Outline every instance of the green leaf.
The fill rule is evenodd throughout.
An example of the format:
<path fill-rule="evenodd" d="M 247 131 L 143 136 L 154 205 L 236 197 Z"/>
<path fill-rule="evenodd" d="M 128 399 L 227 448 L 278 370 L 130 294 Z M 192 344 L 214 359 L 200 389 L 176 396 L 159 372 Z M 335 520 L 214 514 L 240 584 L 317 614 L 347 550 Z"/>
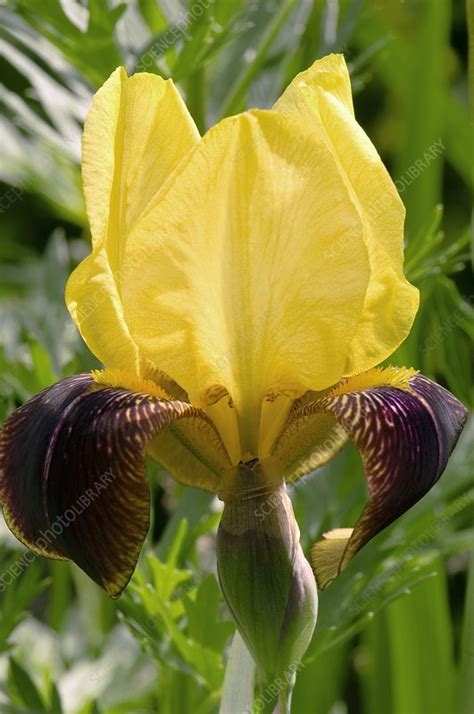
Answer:
<path fill-rule="evenodd" d="M 47 350 L 38 342 L 34 340 L 29 340 L 33 369 L 35 370 L 41 388 L 48 386 L 57 380 L 57 376 L 53 369 L 51 358 Z"/>
<path fill-rule="evenodd" d="M 31 40 L 25 28 L 13 25 L 8 14 L 2 34 L 2 57 L 7 69 L 6 76 L 19 74 L 27 89 L 20 94 L 10 88 L 8 79 L 2 91 L 1 101 L 3 118 L 0 145 L 2 156 L 1 176 L 5 180 L 16 185 L 20 191 L 17 202 L 21 207 L 27 199 L 26 191 L 38 194 L 54 208 L 54 212 L 74 223 L 84 224 L 84 206 L 79 184 L 80 124 L 84 108 L 84 98 L 89 91 L 84 81 L 78 80 L 71 82 L 70 67 L 66 67 L 55 49 L 48 44 L 48 52 L 40 40 L 31 47 Z M 52 74 L 43 66 L 46 61 L 60 67 Z"/>
<path fill-rule="evenodd" d="M 209 638 L 204 644 L 201 640 L 206 640 L 206 635 L 195 621 L 199 612 L 203 617 L 206 605 L 205 598 L 209 596 L 208 607 L 217 614 L 215 605 L 217 584 L 206 583 L 195 607 L 193 607 L 196 588 L 190 570 L 180 570 L 173 565 L 179 551 L 179 547 L 171 550 L 170 563 L 159 561 L 154 555 L 148 555 L 146 559 L 147 568 L 152 575 L 140 568 L 136 571 L 131 584 L 121 602 L 121 607 L 133 632 L 150 644 L 155 654 L 169 666 L 185 672 L 191 671 L 198 679 L 199 684 L 211 691 L 220 688 L 224 674 L 221 648 L 216 647 L 215 638 L 211 646 Z M 223 640 L 229 635 L 228 622 L 222 628 L 216 623 L 212 623 L 212 632 Z M 186 630 L 183 615 L 187 614 L 182 599 L 187 597 L 193 602 L 190 606 L 191 619 Z M 175 536 L 182 541 L 185 530 Z M 198 636 L 194 637 L 190 629 Z M 172 656 L 169 652 L 172 644 Z"/>
<path fill-rule="evenodd" d="M 431 257 L 423 258 L 422 251 L 417 253 L 409 264 L 409 275 L 424 270 L 421 266 L 425 265 L 427 276 L 419 282 L 421 297 L 420 308 L 409 336 L 401 346 L 388 361 L 393 364 L 410 364 L 437 381 L 444 380 L 450 390 L 468 405 L 474 405 L 474 379 L 472 362 L 470 358 L 474 336 L 474 305 L 472 295 L 466 300 L 461 294 L 453 279 L 443 274 L 439 268 L 433 267 L 431 275 L 427 266 L 431 260 L 433 266 L 440 265 L 445 259 L 445 265 L 449 265 L 449 254 L 457 249 L 455 242 L 447 252 L 447 257 L 443 259 L 443 235 L 437 232 L 438 238 L 427 237 L 427 243 L 436 243 L 436 247 L 431 247 Z M 468 234 L 465 232 L 460 243 L 467 248 Z M 418 269 L 413 266 L 419 260 Z"/>
<path fill-rule="evenodd" d="M 163 31 L 168 24 L 166 16 L 156 0 L 138 0 L 138 7 L 150 30 L 155 35 Z"/>
<path fill-rule="evenodd" d="M 166 629 L 182 658 L 193 667 L 197 674 L 201 676 L 210 689 L 220 688 L 224 674 L 220 656 L 207 648 L 201 646 L 197 643 L 184 635 L 172 618 L 168 607 L 163 602 L 158 602 L 158 613 L 165 625 Z"/>
<path fill-rule="evenodd" d="M 170 76 L 169 64 L 164 60 L 169 57 L 172 59 L 175 55 L 175 47 L 182 39 L 182 34 L 178 26 L 171 24 L 164 30 L 155 35 L 143 45 L 137 55 L 136 61 L 134 65 L 134 72 L 141 71 L 154 72 L 166 78 Z"/>
<path fill-rule="evenodd" d="M 415 588 L 410 597 L 402 598 L 391 604 L 384 614 L 388 634 L 392 679 L 398 686 L 393 686 L 393 714 L 423 714 L 428 711 L 454 712 L 456 708 L 451 619 L 447 594 L 446 576 L 443 562 L 439 559 L 435 564 L 436 570 L 433 576 Z M 383 657 L 386 653 L 379 651 L 378 656 Z"/>
<path fill-rule="evenodd" d="M 362 698 L 364 705 L 364 714 L 378 714 L 382 712 L 392 712 L 393 704 L 393 687 L 397 684 L 392 680 L 390 668 L 390 644 L 385 619 L 381 616 L 375 618 L 364 630 L 361 637 L 361 644 L 363 665 L 359 669 L 362 686 Z"/>
<path fill-rule="evenodd" d="M 233 81 L 223 101 L 220 113 L 223 117 L 241 111 L 245 103 L 245 96 L 251 82 L 262 68 L 271 47 L 281 29 L 296 5 L 296 0 L 286 0 L 274 8 L 274 12 L 269 8 L 262 9 L 255 20 L 255 26 L 256 44 L 252 51 L 252 60 L 244 62 L 239 61 L 242 68 Z"/>
<path fill-rule="evenodd" d="M 183 519 L 185 518 L 192 530 L 197 525 L 208 511 L 210 503 L 214 497 L 212 493 L 198 489 L 190 488 L 186 488 L 182 493 L 181 497 L 173 510 L 173 514 L 167 524 L 159 544 L 157 554 L 162 560 L 165 559 L 177 532 Z"/>
<path fill-rule="evenodd" d="M 450 161 L 454 167 L 459 173 L 466 184 L 473 192 L 474 188 L 474 175 L 472 169 L 472 162 L 470 158 L 470 153 L 466 148 L 474 146 L 474 124 L 470 122 L 468 113 L 456 97 L 449 94 L 445 97 L 446 109 L 446 150 Z"/>
<path fill-rule="evenodd" d="M 445 59 L 449 37 L 450 3 L 422 0 L 418 4 L 417 11 L 419 15 L 418 21 L 417 40 L 410 49 L 410 71 L 402 77 L 404 82 L 405 116 L 405 138 L 397 158 L 396 176 L 402 176 L 419 161 L 424 161 L 423 167 L 406 189 L 403 196 L 407 211 L 407 233 L 412 237 L 429 222 L 432 209 L 439 202 L 441 186 L 442 161 L 439 157 L 429 162 L 424 157 L 431 147 L 441 140 L 444 132 L 445 100 L 444 86 L 446 82 Z"/>
<path fill-rule="evenodd" d="M 176 567 L 185 539 L 189 529 L 187 519 L 183 518 L 180 522 L 166 558 L 166 565 L 171 568 Z"/>
<path fill-rule="evenodd" d="M 443 161 L 447 87 L 446 56 L 448 50 L 450 19 L 450 3 L 420 0 L 416 9 L 418 22 L 407 25 L 406 11 L 393 5 L 386 9 L 381 7 L 366 17 L 366 22 L 360 24 L 359 32 L 365 46 L 388 34 L 391 38 L 386 51 L 376 56 L 376 62 L 384 78 L 400 105 L 400 143 L 395 154 L 394 175 L 403 186 L 403 200 L 407 209 L 406 229 L 410 241 L 422 239 L 423 231 L 429 225 L 433 209 L 440 200 Z"/>
<path fill-rule="evenodd" d="M 78 28 L 65 13 L 59 0 L 16 0 L 16 10 L 31 27 L 57 47 L 67 60 L 96 86 L 100 85 L 118 65 L 123 64 L 123 59 L 118 49 L 114 36 L 115 26 L 126 8 L 126 4 L 119 4 L 112 9 L 102 0 L 88 0 L 88 15 L 85 28 Z"/>
<path fill-rule="evenodd" d="M 37 714 L 41 712 L 48 712 L 40 694 L 33 681 L 25 670 L 17 663 L 13 657 L 9 658 L 9 680 L 10 686 L 13 690 L 17 699 L 22 705 L 26 706 L 31 714 Z"/>
<path fill-rule="evenodd" d="M 221 48 L 228 42 L 236 38 L 241 31 L 237 25 L 239 15 L 236 11 L 232 12 L 231 7 L 227 7 L 227 13 L 220 12 L 223 4 L 218 2 L 210 2 L 201 14 L 192 16 L 190 24 L 186 29 L 183 47 L 172 69 L 173 77 L 178 79 L 183 76 L 191 76 L 204 65 L 208 63 Z M 216 14 L 221 16 L 217 19 Z"/>
<path fill-rule="evenodd" d="M 471 714 L 474 710 L 474 679 L 473 675 L 474 669 L 474 550 L 472 550 L 470 556 L 468 575 L 468 581 L 465 600 L 461 646 L 461 659 L 459 677 L 459 708 L 460 714 Z"/>
<path fill-rule="evenodd" d="M 53 681 L 51 693 L 50 709 L 49 714 L 63 714 L 63 711 L 61 699 L 59 692 L 55 683 Z"/>
<path fill-rule="evenodd" d="M 350 666 L 351 649 L 350 642 L 338 647 L 334 647 L 310 664 L 303 660 L 302 666 L 298 669 L 292 703 L 294 712 L 310 712 L 314 714 L 326 714 L 337 711 L 337 704 L 341 697 L 341 693 L 344 689 L 346 674 Z M 318 637 L 317 629 L 314 637 Z"/>
<path fill-rule="evenodd" d="M 202 61 L 206 54 L 209 44 L 213 42 L 213 37 L 220 34 L 223 29 L 219 26 L 214 26 L 211 17 L 212 3 L 201 8 L 202 12 L 198 14 L 193 14 L 191 4 L 190 16 L 190 20 L 182 36 L 183 41 L 183 47 L 177 59 L 172 68 L 173 77 L 178 80 L 184 76 L 190 75 L 199 68 Z"/>
<path fill-rule="evenodd" d="M 159 597 L 165 601 L 169 600 L 176 589 L 180 584 L 190 579 L 192 575 L 191 571 L 178 569 L 167 563 L 163 563 L 153 556 L 147 556 L 147 561 L 153 577 L 153 584 Z"/>
<path fill-rule="evenodd" d="M 219 653 L 223 651 L 226 642 L 236 627 L 230 622 L 223 622 L 219 620 L 219 612 L 221 605 L 221 593 L 215 576 L 211 573 L 201 582 L 193 600 L 185 594 L 184 605 L 188 621 L 188 627 L 190 635 L 194 640 L 204 646 L 214 650 Z"/>
<path fill-rule="evenodd" d="M 0 549 L 1 578 L 0 583 L 0 652 L 7 650 L 10 646 L 7 641 L 14 628 L 20 623 L 25 615 L 25 611 L 32 601 L 40 595 L 48 585 L 48 581 L 42 577 L 40 564 L 36 556 L 30 551 L 22 550 L 11 553 L 7 556 L 2 545 Z"/>

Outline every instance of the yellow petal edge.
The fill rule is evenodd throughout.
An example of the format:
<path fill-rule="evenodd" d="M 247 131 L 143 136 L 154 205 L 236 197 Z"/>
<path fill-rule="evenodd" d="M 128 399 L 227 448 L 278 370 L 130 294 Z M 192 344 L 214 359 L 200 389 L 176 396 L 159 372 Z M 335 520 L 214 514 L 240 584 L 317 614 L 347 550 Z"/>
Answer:
<path fill-rule="evenodd" d="M 403 229 L 405 210 L 397 191 L 374 146 L 354 118 L 349 74 L 343 55 L 330 55 L 317 61 L 307 70 L 298 74 L 275 105 L 274 110 L 295 116 L 318 132 L 322 133 L 344 179 L 345 184 L 368 230 L 364 234 L 369 252 L 371 273 L 362 313 L 347 356 L 345 375 L 351 375 L 365 371 L 377 365 L 392 354 L 409 332 L 418 308 L 419 298 L 417 289 L 406 281 L 403 271 Z M 338 254 L 346 250 L 344 243 L 335 244 L 330 248 Z"/>
<path fill-rule="evenodd" d="M 179 164 L 200 138 L 193 121 L 173 82 L 151 74 L 139 73 L 129 78 L 123 68 L 118 68 L 96 94 L 86 120 L 83 137 L 82 173 L 86 205 L 92 235 L 93 251 L 72 274 L 67 284 L 66 300 L 70 313 L 87 345 L 104 365 L 142 374 L 145 370 L 144 362 L 124 316 L 122 300 L 122 283 L 126 278 L 121 259 L 133 226 Z M 149 256 L 141 255 L 140 260 L 145 263 Z"/>

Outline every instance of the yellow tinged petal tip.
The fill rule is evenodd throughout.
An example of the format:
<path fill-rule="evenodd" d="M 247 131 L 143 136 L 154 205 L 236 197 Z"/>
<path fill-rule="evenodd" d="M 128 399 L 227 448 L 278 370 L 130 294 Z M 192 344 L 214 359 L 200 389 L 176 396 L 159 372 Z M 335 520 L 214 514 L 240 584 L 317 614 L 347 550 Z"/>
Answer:
<path fill-rule="evenodd" d="M 301 72 L 295 77 L 282 97 L 276 104 L 275 108 L 280 109 L 280 101 L 283 105 L 287 98 L 289 89 L 299 89 L 303 95 L 310 96 L 314 91 L 315 85 L 335 96 L 346 108 L 352 114 L 354 114 L 350 79 L 349 72 L 343 54 L 330 54 L 316 61 L 308 69 Z"/>
<path fill-rule="evenodd" d="M 315 575 L 319 589 L 323 589 L 339 575 L 339 566 L 345 549 L 353 531 L 353 528 L 337 528 L 323 534 L 323 540 L 319 541 L 311 548 L 310 555 L 310 559 Z"/>
<path fill-rule="evenodd" d="M 102 386 L 122 388 L 137 393 L 141 393 L 156 397 L 160 399 L 171 400 L 172 398 L 166 391 L 153 381 L 149 379 L 145 379 L 138 376 L 120 369 L 109 368 L 104 370 L 94 370 L 90 373 L 95 383 Z"/>
<path fill-rule="evenodd" d="M 351 392 L 355 392 L 372 388 L 376 388 L 391 387 L 409 391 L 411 388 L 410 381 L 420 372 L 412 368 L 388 366 L 384 367 L 374 368 L 366 372 L 343 379 L 327 396 L 332 397 Z"/>

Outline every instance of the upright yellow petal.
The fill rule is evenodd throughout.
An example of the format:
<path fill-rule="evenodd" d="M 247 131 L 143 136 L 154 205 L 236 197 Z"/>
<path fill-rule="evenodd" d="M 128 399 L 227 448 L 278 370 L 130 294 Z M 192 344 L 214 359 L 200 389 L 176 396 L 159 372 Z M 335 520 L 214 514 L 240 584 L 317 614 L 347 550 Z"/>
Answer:
<path fill-rule="evenodd" d="M 338 100 L 351 116 L 354 116 L 354 110 L 349 72 L 343 54 L 330 54 L 316 61 L 306 70 L 298 73 L 273 108 L 286 113 L 298 111 L 308 116 L 308 109 L 315 110 L 311 106 L 315 92 L 319 89 L 329 94 Z M 310 114 L 312 121 L 314 116 Z"/>
<path fill-rule="evenodd" d="M 123 68 L 118 68 L 95 96 L 84 128 L 82 167 L 84 190 L 93 243 L 93 252 L 75 271 L 68 282 L 66 300 L 71 314 L 90 349 L 107 366 L 141 372 L 143 367 L 140 353 L 130 333 L 123 312 L 121 286 L 125 277 L 122 264 L 122 255 L 131 230 L 150 202 L 183 158 L 199 140 L 199 134 L 180 96 L 171 80 L 166 81 L 155 75 L 143 73 L 129 78 Z M 144 254 L 140 260 L 147 261 Z"/>
<path fill-rule="evenodd" d="M 396 189 L 375 148 L 354 118 L 351 97 L 350 79 L 343 55 L 330 55 L 313 64 L 308 70 L 297 75 L 274 107 L 277 111 L 297 117 L 307 126 L 311 126 L 318 136 L 323 135 L 344 179 L 344 183 L 368 228 L 366 235 L 371 267 L 371 274 L 363 311 L 347 357 L 345 373 L 349 375 L 367 370 L 378 364 L 393 352 L 408 334 L 418 307 L 418 291 L 406 281 L 403 272 L 403 236 L 404 208 Z M 338 253 L 345 251 L 345 244 L 332 247 Z"/>
<path fill-rule="evenodd" d="M 369 277 L 369 264 L 363 224 L 334 157 L 319 132 L 305 130 L 298 121 L 274 112 L 254 111 L 222 121 L 205 136 L 132 231 L 124 250 L 122 293 L 127 324 L 142 353 L 186 389 L 194 403 L 205 407 L 218 384 L 228 389 L 240 425 L 243 454 L 257 455 L 259 423 L 262 403 L 267 394 L 299 395 L 308 389 L 323 389 L 338 381 L 344 372 L 349 347 L 359 320 Z M 333 245 L 344 245 L 344 251 L 332 251 Z"/>

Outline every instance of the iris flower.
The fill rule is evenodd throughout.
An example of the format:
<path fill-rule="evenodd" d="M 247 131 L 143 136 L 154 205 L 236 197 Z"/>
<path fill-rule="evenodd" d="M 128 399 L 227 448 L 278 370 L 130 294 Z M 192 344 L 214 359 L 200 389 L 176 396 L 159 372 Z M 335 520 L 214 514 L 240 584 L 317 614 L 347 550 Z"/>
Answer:
<path fill-rule="evenodd" d="M 403 274 L 403 204 L 373 145 L 355 120 L 348 72 L 343 57 L 331 54 L 297 76 L 271 110 L 252 110 L 224 119 L 201 137 L 173 82 L 145 73 L 129 77 L 119 67 L 96 94 L 85 125 L 83 141 L 83 183 L 92 237 L 92 252 L 71 275 L 66 290 L 67 306 L 83 338 L 105 369 L 62 379 L 13 412 L 3 426 L 0 439 L 1 497 L 8 526 L 27 547 L 48 557 L 73 560 L 112 596 L 118 596 L 131 577 L 149 526 L 150 496 L 145 471 L 146 453 L 160 462 L 178 482 L 213 492 L 225 503 L 217 540 L 218 571 L 224 597 L 257 663 L 267 672 L 277 672 L 303 656 L 316 621 L 317 591 L 335 578 L 366 543 L 418 501 L 439 479 L 466 419 L 466 409 L 447 390 L 410 368 L 380 367 L 407 336 L 418 308 L 418 293 Z M 369 499 L 356 525 L 327 532 L 305 559 L 286 486 L 330 460 L 351 439 L 363 455 Z"/>

